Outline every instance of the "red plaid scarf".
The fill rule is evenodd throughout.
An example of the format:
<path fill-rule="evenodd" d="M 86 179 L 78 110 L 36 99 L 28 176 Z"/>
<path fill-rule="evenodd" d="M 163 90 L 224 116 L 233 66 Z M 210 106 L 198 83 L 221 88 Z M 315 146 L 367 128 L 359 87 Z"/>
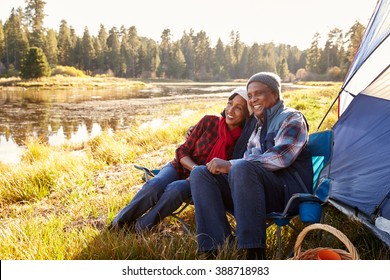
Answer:
<path fill-rule="evenodd" d="M 218 132 L 218 139 L 207 158 L 206 163 L 207 163 L 216 157 L 226 160 L 228 159 L 228 152 L 234 145 L 236 141 L 239 137 L 242 131 L 242 127 L 237 127 L 230 131 L 229 130 L 226 123 L 225 117 L 222 116 L 219 121 Z"/>

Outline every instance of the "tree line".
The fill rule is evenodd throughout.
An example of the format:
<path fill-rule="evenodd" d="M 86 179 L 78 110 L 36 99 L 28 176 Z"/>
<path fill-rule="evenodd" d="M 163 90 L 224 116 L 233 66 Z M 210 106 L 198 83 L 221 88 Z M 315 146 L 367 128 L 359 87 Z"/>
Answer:
<path fill-rule="evenodd" d="M 226 45 L 219 39 L 215 46 L 211 46 L 210 40 L 205 31 L 185 31 L 179 40 L 173 41 L 170 29 L 163 29 L 160 42 L 138 35 L 136 26 L 107 29 L 102 23 L 96 36 L 91 35 L 86 26 L 82 36 L 78 36 L 73 28 L 65 20 L 61 21 L 58 31 L 44 27 L 44 8 L 46 3 L 42 0 L 25 0 L 26 4 L 25 8 L 12 9 L 9 17 L 4 23 L 0 20 L 0 76 L 20 76 L 28 78 L 23 72 L 37 69 L 33 61 L 39 59 L 39 65 L 53 69 L 57 66 L 70 66 L 81 70 L 88 75 L 109 75 L 128 78 L 151 78 L 184 79 L 199 81 L 221 81 L 233 79 L 245 79 L 257 71 L 270 71 L 278 73 L 284 81 L 303 80 L 342 80 L 346 73 L 359 46 L 365 27 L 357 21 L 346 33 L 336 27 L 328 32 L 324 46 L 320 45 L 321 37 L 319 33 L 314 34 L 310 48 L 305 50 L 287 44 L 263 43 L 255 43 L 249 46 L 241 41 L 239 31 L 230 31 L 230 41 Z M 49 75 L 50 71 L 43 69 L 44 75 Z"/>

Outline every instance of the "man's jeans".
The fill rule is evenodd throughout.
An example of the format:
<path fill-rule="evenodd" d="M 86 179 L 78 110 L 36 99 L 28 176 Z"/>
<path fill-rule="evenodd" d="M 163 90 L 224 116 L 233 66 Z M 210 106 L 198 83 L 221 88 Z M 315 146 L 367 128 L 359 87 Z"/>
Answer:
<path fill-rule="evenodd" d="M 144 184 L 142 188 L 134 197 L 128 205 L 116 216 L 111 225 L 112 227 L 135 226 L 138 232 L 151 228 L 179 208 L 182 203 L 191 196 L 189 182 L 186 180 L 178 180 L 178 176 L 176 171 L 169 162 L 166 166 L 164 166 L 156 176 Z"/>
<path fill-rule="evenodd" d="M 209 172 L 205 166 L 200 166 L 191 172 L 190 176 L 192 197 L 195 207 L 197 230 L 198 248 L 199 252 L 204 252 L 216 250 L 223 245 L 226 240 L 231 238 L 232 235 L 230 226 L 226 215 L 226 211 L 232 212 L 236 219 L 236 233 L 239 249 L 254 248 L 265 248 L 266 244 L 266 213 L 274 211 L 281 211 L 284 207 L 284 188 L 280 179 L 273 173 L 262 168 L 259 163 L 242 160 L 238 160 L 231 168 L 229 174 L 214 175 Z"/>

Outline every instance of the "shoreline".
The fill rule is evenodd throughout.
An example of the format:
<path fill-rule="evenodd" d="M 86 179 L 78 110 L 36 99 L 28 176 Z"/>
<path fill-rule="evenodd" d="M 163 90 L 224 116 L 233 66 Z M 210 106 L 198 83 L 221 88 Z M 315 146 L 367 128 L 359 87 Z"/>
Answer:
<path fill-rule="evenodd" d="M 154 86 L 160 84 L 169 86 L 173 86 L 185 84 L 191 86 L 208 86 L 216 84 L 230 86 L 245 85 L 247 79 L 240 79 L 228 81 L 217 81 L 213 82 L 207 81 L 176 80 L 162 79 L 130 79 L 117 77 L 99 76 L 73 77 L 58 75 L 54 76 L 31 80 L 23 80 L 19 77 L 0 78 L 0 90 L 10 91 L 15 90 L 42 89 L 61 90 L 73 88 L 74 89 L 85 89 L 136 88 L 140 89 Z M 295 82 L 283 82 L 282 85 L 290 87 L 305 88 L 315 88 L 331 86 L 342 82 L 324 81 L 297 81 Z"/>

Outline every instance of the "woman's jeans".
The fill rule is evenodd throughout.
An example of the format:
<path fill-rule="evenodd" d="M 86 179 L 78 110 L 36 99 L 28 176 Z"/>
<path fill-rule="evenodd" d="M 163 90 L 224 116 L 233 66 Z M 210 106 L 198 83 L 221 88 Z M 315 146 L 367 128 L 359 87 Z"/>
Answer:
<path fill-rule="evenodd" d="M 116 216 L 111 225 L 112 228 L 127 226 L 134 227 L 139 233 L 146 229 L 150 229 L 157 224 L 163 219 L 171 214 L 182 205 L 181 204 L 191 196 L 189 181 L 185 180 L 179 180 L 178 176 L 176 171 L 170 163 L 167 163 L 155 177 L 146 182 L 140 190 L 126 207 Z"/>
<path fill-rule="evenodd" d="M 266 213 L 270 212 L 283 210 L 284 206 L 284 187 L 279 178 L 273 173 L 264 169 L 259 163 L 242 160 L 238 160 L 231 168 L 229 174 L 212 175 L 205 166 L 200 166 L 193 170 L 190 176 L 192 197 L 195 207 L 198 247 L 199 252 L 206 252 L 216 250 L 232 237 L 232 233 L 230 225 L 226 216 L 226 211 L 233 213 L 236 220 L 236 234 L 239 249 L 258 248 L 265 248 L 266 244 Z"/>

